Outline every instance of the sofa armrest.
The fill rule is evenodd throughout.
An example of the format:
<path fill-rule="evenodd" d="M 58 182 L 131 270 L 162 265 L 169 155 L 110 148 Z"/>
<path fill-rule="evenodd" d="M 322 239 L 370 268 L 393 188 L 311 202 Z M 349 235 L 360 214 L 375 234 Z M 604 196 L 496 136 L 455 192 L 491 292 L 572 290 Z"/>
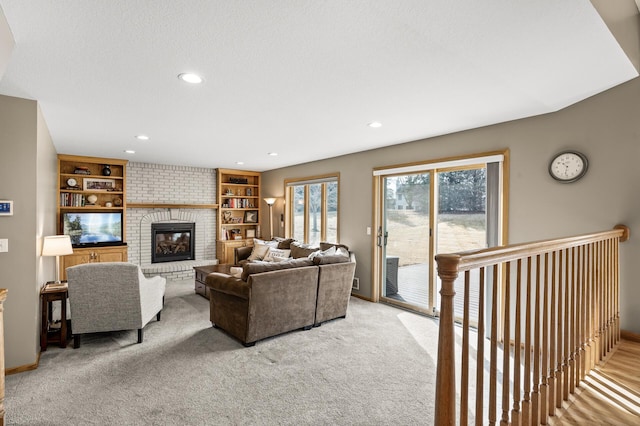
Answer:
<path fill-rule="evenodd" d="M 239 297 L 244 299 L 248 299 L 250 291 L 250 288 L 247 282 L 243 281 L 239 278 L 233 277 L 229 275 L 221 273 L 214 272 L 207 275 L 206 282 L 206 286 L 212 290 Z"/>
<path fill-rule="evenodd" d="M 244 247 L 239 247 L 235 248 L 234 253 L 234 264 L 239 265 L 240 261 L 248 259 L 252 252 L 253 248 L 252 246 L 246 246 Z"/>

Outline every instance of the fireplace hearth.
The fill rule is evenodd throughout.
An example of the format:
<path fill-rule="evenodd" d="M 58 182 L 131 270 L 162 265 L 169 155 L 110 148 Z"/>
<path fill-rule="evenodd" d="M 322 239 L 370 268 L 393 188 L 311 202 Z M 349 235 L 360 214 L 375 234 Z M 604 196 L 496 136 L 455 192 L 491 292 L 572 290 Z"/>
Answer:
<path fill-rule="evenodd" d="M 155 223 L 151 224 L 151 233 L 152 263 L 171 262 L 178 261 L 191 260 L 195 260 L 195 223 L 183 222 L 173 222 L 171 223 Z"/>

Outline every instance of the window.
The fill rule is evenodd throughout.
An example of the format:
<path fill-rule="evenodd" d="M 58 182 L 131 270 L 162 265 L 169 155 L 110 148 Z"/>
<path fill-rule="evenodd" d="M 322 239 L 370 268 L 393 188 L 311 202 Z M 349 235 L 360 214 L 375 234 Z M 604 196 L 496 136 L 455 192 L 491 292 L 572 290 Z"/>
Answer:
<path fill-rule="evenodd" d="M 330 175 L 285 181 L 286 191 L 287 235 L 299 241 L 311 244 L 317 244 L 322 241 L 338 242 L 339 188 L 339 173 Z"/>

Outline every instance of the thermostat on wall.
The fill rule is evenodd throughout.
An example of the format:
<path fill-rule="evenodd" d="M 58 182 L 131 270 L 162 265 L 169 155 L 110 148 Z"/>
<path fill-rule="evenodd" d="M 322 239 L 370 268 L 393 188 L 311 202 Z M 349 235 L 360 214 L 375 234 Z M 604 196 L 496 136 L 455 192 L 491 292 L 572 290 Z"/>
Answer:
<path fill-rule="evenodd" d="M 13 201 L 11 200 L 0 200 L 0 216 L 9 216 L 13 215 Z"/>

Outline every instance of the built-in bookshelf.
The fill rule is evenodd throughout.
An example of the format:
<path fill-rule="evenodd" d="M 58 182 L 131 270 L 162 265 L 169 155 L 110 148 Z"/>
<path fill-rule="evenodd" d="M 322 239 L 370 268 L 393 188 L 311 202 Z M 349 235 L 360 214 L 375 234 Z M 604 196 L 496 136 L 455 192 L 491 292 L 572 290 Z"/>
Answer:
<path fill-rule="evenodd" d="M 260 223 L 262 216 L 260 198 L 260 180 L 261 176 L 259 172 L 225 169 L 217 169 L 217 198 L 218 206 L 217 229 L 217 257 L 221 263 L 233 263 L 233 249 L 240 246 L 253 245 L 253 237 L 259 237 Z"/>

